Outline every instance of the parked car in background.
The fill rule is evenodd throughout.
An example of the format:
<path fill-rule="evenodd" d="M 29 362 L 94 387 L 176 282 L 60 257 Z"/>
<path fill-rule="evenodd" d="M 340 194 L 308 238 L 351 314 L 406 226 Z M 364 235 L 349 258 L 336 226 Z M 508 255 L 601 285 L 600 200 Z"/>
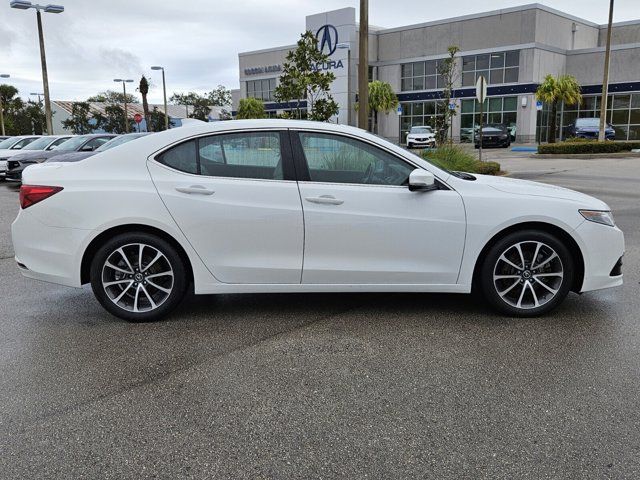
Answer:
<path fill-rule="evenodd" d="M 71 152 L 59 155 L 46 160 L 45 163 L 61 162 L 59 163 L 68 162 L 76 162 L 123 144 L 150 134 L 150 132 L 141 132 L 139 133 L 133 133 L 121 135 L 108 141 L 93 151 L 89 152 L 83 151 L 75 152 Z"/>
<path fill-rule="evenodd" d="M 147 321 L 162 318 L 178 305 L 189 288 L 197 294 L 312 292 L 431 292 L 468 293 L 477 288 L 496 309 L 511 316 L 536 316 L 556 308 L 570 291 L 583 292 L 622 285 L 621 258 L 625 250 L 623 234 L 616 226 L 608 204 L 584 194 L 530 181 L 446 171 L 399 146 L 354 127 L 317 122 L 268 119 L 210 123 L 153 134 L 76 163 L 42 164 L 26 168 L 20 194 L 21 209 L 11 228 L 18 269 L 27 277 L 77 287 L 90 283 L 97 299 L 108 312 L 131 321 Z"/>
<path fill-rule="evenodd" d="M 48 151 L 41 151 L 23 152 L 11 158 L 7 161 L 6 172 L 6 179 L 12 181 L 21 181 L 22 171 L 29 165 L 43 162 L 58 155 L 71 152 L 92 152 L 111 139 L 117 136 L 113 134 L 91 134 L 72 137 L 60 145 Z"/>
<path fill-rule="evenodd" d="M 511 143 L 511 136 L 509 131 L 505 125 L 499 124 L 488 124 L 482 127 L 482 147 L 497 147 L 508 148 Z M 480 130 L 479 127 L 475 134 L 474 140 L 475 148 L 479 148 L 480 144 Z"/>
<path fill-rule="evenodd" d="M 408 148 L 421 148 L 429 147 L 433 148 L 436 144 L 435 134 L 431 126 L 413 126 L 407 135 L 406 144 Z"/>
<path fill-rule="evenodd" d="M 569 128 L 569 136 L 571 137 L 589 139 L 597 139 L 600 129 L 600 118 L 577 118 Z M 606 124 L 605 129 L 605 140 L 615 140 L 615 130 L 610 124 Z"/>
<path fill-rule="evenodd" d="M 41 137 L 39 136 L 29 135 L 27 136 L 17 136 L 9 137 L 1 141 L 0 142 L 0 180 L 4 181 L 7 169 L 7 159 L 12 156 L 18 153 L 26 146 Z"/>

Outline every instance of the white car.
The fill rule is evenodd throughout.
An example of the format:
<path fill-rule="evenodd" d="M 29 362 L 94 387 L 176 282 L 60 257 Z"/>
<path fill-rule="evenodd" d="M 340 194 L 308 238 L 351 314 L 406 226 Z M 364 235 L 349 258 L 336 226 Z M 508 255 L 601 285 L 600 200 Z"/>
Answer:
<path fill-rule="evenodd" d="M 515 316 L 538 316 L 556 307 L 570 291 L 583 292 L 622 285 L 621 258 L 624 252 L 624 235 L 615 225 L 609 207 L 600 200 L 567 189 L 520 180 L 444 171 L 413 154 L 378 137 L 352 127 L 318 122 L 275 120 L 247 120 L 210 123 L 153 134 L 75 163 L 38 164 L 25 169 L 20 195 L 21 208 L 12 228 L 16 262 L 24 276 L 75 287 L 90 283 L 98 300 L 110 313 L 131 321 L 157 320 L 176 307 L 189 287 L 197 294 L 276 292 L 470 292 L 477 286 L 498 311 Z"/>
<path fill-rule="evenodd" d="M 7 159 L 16 154 L 21 153 L 22 149 L 31 143 L 39 139 L 41 137 L 34 135 L 28 135 L 26 136 L 17 136 L 9 137 L 1 141 L 0 142 L 0 180 L 4 180 L 6 176 L 7 166 Z"/>
<path fill-rule="evenodd" d="M 407 135 L 406 144 L 408 148 L 428 147 L 432 148 L 436 146 L 436 141 L 435 134 L 430 126 L 413 126 Z"/>

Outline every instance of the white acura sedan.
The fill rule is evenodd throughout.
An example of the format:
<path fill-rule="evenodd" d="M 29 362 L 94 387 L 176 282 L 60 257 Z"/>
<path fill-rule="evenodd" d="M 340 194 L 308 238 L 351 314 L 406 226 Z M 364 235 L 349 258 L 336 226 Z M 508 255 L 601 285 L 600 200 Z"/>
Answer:
<path fill-rule="evenodd" d="M 90 283 L 98 300 L 112 314 L 134 322 L 158 319 L 176 307 L 190 287 L 197 294 L 275 292 L 445 292 L 468 293 L 477 288 L 495 309 L 512 316 L 542 315 L 557 306 L 570 291 L 583 292 L 622 285 L 623 234 L 615 225 L 608 205 L 594 198 L 562 188 L 525 181 L 444 171 L 406 150 L 356 128 L 304 121 L 255 120 L 212 123 L 154 134 L 104 152 L 77 163 L 43 164 L 26 168 L 20 194 L 21 210 L 11 229 L 18 267 L 25 276 L 75 287 Z"/>

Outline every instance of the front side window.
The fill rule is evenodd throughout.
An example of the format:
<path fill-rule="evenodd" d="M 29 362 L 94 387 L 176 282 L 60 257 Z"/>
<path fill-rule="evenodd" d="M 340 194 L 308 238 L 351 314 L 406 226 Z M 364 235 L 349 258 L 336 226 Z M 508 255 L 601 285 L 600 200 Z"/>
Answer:
<path fill-rule="evenodd" d="M 199 157 L 201 174 L 209 176 L 261 179 L 284 180 L 280 142 L 280 134 L 276 132 L 251 132 L 249 133 L 240 133 L 216 135 L 199 139 Z"/>
<path fill-rule="evenodd" d="M 310 180 L 319 182 L 398 186 L 406 185 L 410 174 L 414 167 L 391 154 L 366 143 L 346 137 L 322 133 L 300 132 L 299 136 L 309 172 Z"/>

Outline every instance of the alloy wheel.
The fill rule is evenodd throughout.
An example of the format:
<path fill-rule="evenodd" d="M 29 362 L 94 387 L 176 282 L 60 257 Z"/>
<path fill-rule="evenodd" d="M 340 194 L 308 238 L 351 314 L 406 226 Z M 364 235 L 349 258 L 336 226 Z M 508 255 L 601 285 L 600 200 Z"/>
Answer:
<path fill-rule="evenodd" d="M 150 245 L 142 243 L 132 243 L 117 248 L 109 255 L 103 265 L 101 279 L 104 290 L 110 300 L 119 307 L 127 311 L 136 313 L 149 312 L 158 308 L 165 302 L 172 292 L 174 285 L 174 274 L 171 264 L 165 255 L 158 249 Z"/>
<path fill-rule="evenodd" d="M 539 241 L 523 241 L 513 244 L 504 250 L 496 262 L 493 271 L 493 279 L 494 287 L 499 297 L 510 306 L 520 309 L 532 309 L 541 307 L 553 299 L 561 289 L 564 278 L 564 267 L 561 259 L 557 252 L 546 243 Z"/>

